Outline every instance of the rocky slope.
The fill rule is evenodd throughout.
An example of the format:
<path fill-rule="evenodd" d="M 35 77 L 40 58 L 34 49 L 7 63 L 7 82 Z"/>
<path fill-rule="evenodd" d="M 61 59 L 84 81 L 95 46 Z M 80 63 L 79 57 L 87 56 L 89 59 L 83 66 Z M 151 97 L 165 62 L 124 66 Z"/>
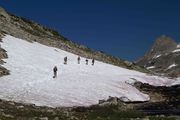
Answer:
<path fill-rule="evenodd" d="M 7 12 L 2 8 L 0 6 L 0 33 L 8 34 L 13 36 L 19 38 L 27 40 L 31 42 L 35 41 L 48 46 L 56 47 L 69 52 L 85 57 L 90 58 L 94 58 L 94 59 L 102 61 L 108 63 L 123 67 L 130 69 L 133 69 L 145 72 L 147 72 L 146 70 L 139 67 L 129 62 L 125 62 L 121 59 L 106 54 L 102 52 L 93 50 L 85 46 L 81 45 L 79 45 L 69 40 L 61 35 L 56 31 L 48 28 L 39 24 L 26 19 L 21 17 L 19 17 Z"/>
<path fill-rule="evenodd" d="M 153 46 L 150 51 L 145 54 L 142 58 L 137 61 L 137 64 L 150 70 L 154 72 L 155 73 L 159 73 L 159 74 L 168 76 L 173 77 L 180 77 L 180 44 L 176 43 L 173 39 L 164 35 L 160 37 L 155 41 L 155 42 Z"/>
<path fill-rule="evenodd" d="M 0 77 L 4 75 L 8 75 L 9 74 L 9 70 L 8 70 L 2 66 L 1 65 L 2 64 L 5 62 L 1 59 L 4 59 L 8 57 L 7 53 L 6 52 L 3 48 L 0 47 L 0 73 Z M 1 43 L 1 39 L 3 36 L 4 35 L 0 34 L 0 41 Z"/>

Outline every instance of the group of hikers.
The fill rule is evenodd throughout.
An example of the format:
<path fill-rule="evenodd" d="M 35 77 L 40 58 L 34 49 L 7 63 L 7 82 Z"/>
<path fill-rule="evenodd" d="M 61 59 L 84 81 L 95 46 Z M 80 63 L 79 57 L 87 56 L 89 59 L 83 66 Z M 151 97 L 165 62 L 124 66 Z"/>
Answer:
<path fill-rule="evenodd" d="M 53 71 L 54 75 L 53 78 L 56 78 L 57 77 L 57 73 L 58 69 L 57 66 L 54 66 Z M 66 66 L 67 63 L 68 58 L 66 57 L 68 56 L 64 57 L 64 63 Z M 78 64 L 80 64 L 81 59 L 79 55 L 77 59 Z M 95 61 L 94 57 L 92 60 L 92 65 L 94 65 Z M 86 59 L 85 62 L 86 65 L 88 65 L 88 59 Z"/>

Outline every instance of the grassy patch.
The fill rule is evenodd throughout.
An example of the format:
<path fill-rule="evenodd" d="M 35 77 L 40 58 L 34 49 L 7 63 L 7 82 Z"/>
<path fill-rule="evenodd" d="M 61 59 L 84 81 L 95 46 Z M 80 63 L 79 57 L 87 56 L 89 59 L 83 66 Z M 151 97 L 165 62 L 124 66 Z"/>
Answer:
<path fill-rule="evenodd" d="M 151 116 L 150 115 L 149 120 L 177 120 L 175 118 L 171 117 L 159 117 L 155 116 Z"/>
<path fill-rule="evenodd" d="M 139 112 L 132 110 L 122 110 L 117 106 L 115 106 L 111 105 L 113 106 L 102 107 L 95 110 L 89 112 L 88 117 L 87 115 L 88 120 L 122 120 L 120 119 L 124 120 L 127 120 L 131 118 L 143 118 L 145 115 Z"/>

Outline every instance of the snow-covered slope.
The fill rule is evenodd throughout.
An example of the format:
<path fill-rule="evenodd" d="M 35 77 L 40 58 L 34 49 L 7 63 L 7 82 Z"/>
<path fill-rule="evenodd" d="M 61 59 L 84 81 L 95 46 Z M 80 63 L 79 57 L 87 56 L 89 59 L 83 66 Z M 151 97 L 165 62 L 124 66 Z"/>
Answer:
<path fill-rule="evenodd" d="M 110 96 L 114 96 L 118 97 L 125 96 L 134 101 L 145 101 L 149 99 L 149 96 L 142 93 L 128 83 L 134 82 L 134 79 L 146 83 L 153 85 L 170 85 L 175 81 L 166 78 L 162 78 L 155 76 L 149 76 L 143 73 L 122 68 L 96 61 L 94 67 L 90 64 L 85 66 L 85 58 L 81 58 L 81 64 L 77 64 L 77 55 L 75 55 L 59 49 L 42 45 L 38 43 L 32 43 L 7 35 L 3 39 L 3 43 L 1 43 L 2 48 L 6 50 L 8 54 L 8 59 L 4 60 L 7 62 L 4 66 L 11 71 L 11 74 L 0 78 L 0 98 L 20 102 L 33 103 L 37 105 L 43 105 L 55 107 L 60 106 L 85 106 L 95 104 L 97 104 L 99 99 L 106 99 Z M 52 69 L 56 64 L 58 68 L 58 74 L 57 78 L 53 79 L 53 73 Z M 66 55 L 68 58 L 68 64 L 66 65 L 63 64 L 63 59 Z"/>

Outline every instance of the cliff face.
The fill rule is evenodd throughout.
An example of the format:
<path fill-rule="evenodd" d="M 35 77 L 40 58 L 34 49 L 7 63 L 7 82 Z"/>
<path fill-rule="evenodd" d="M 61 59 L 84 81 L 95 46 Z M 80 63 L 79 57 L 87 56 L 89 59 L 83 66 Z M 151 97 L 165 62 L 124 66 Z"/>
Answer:
<path fill-rule="evenodd" d="M 179 77 L 180 75 L 180 45 L 177 43 L 171 38 L 164 35 L 160 37 L 159 37 L 155 42 L 150 51 L 147 52 L 142 58 L 137 61 L 137 64 L 146 68 L 156 73 L 157 73 L 172 77 Z"/>

